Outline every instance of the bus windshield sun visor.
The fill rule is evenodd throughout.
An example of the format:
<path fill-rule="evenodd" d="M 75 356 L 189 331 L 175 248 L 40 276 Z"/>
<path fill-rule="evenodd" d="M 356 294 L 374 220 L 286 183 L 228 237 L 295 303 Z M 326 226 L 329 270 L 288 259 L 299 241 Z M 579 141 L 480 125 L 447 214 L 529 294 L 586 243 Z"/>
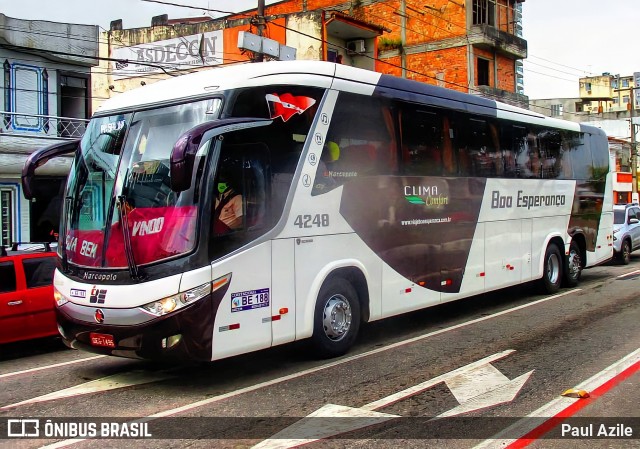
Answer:
<path fill-rule="evenodd" d="M 32 187 L 33 177 L 37 168 L 43 165 L 53 158 L 76 151 L 79 145 L 80 139 L 74 139 L 74 140 L 57 143 L 33 152 L 28 158 L 22 170 L 22 185 L 25 198 L 29 200 L 33 199 L 33 191 Z"/>
<path fill-rule="evenodd" d="M 195 157 L 202 143 L 205 142 L 218 135 L 238 130 L 256 127 L 266 126 L 272 123 L 272 120 L 266 119 L 247 117 L 249 118 L 236 118 L 216 120 L 198 125 L 187 131 L 178 138 L 172 150 L 170 160 L 170 177 L 171 187 L 173 191 L 178 192 L 184 191 L 190 188 L 191 178 Z"/>

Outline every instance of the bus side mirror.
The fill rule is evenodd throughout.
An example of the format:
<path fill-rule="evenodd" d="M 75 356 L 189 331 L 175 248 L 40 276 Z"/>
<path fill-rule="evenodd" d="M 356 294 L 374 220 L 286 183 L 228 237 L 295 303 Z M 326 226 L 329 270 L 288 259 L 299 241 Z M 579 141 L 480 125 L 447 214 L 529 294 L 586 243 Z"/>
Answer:
<path fill-rule="evenodd" d="M 219 126 L 215 120 L 198 125 L 181 135 L 176 142 L 173 147 L 170 158 L 170 183 L 171 189 L 175 192 L 181 192 L 189 189 L 190 187 L 195 157 L 202 141 L 204 134 L 213 128 Z"/>
<path fill-rule="evenodd" d="M 22 170 L 22 186 L 24 195 L 26 199 L 31 200 L 33 197 L 33 189 L 32 184 L 36 169 L 52 159 L 61 155 L 74 152 L 78 147 L 80 139 L 75 139 L 70 141 L 54 144 L 33 152 L 27 159 Z"/>
<path fill-rule="evenodd" d="M 196 126 L 182 134 L 176 142 L 172 150 L 170 158 L 170 187 L 175 192 L 181 192 L 187 190 L 191 187 L 191 181 L 193 174 L 193 169 L 196 156 L 201 144 L 219 135 L 226 133 L 254 127 L 259 127 L 271 124 L 272 120 L 258 118 L 244 117 L 242 118 L 229 118 L 210 121 Z"/>

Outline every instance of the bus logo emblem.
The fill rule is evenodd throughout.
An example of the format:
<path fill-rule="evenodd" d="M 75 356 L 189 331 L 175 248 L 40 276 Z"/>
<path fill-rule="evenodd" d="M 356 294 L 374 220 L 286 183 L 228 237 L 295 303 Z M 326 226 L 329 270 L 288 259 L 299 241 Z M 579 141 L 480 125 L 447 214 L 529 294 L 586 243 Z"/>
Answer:
<path fill-rule="evenodd" d="M 104 312 L 100 309 L 96 309 L 95 313 L 94 314 L 94 318 L 97 323 L 101 324 L 104 322 L 105 318 Z"/>
<path fill-rule="evenodd" d="M 106 289 L 97 289 L 95 285 L 91 290 L 89 299 L 90 303 L 93 303 L 104 304 L 105 302 L 107 291 Z"/>

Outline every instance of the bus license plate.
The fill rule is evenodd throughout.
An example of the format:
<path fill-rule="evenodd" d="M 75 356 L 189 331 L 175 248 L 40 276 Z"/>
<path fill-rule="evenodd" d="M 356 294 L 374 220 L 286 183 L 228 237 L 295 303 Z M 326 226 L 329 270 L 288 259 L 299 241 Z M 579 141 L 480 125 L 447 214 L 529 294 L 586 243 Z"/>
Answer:
<path fill-rule="evenodd" d="M 115 348 L 115 344 L 113 336 L 108 334 L 90 333 L 90 337 L 91 345 L 96 346 L 104 347 Z"/>

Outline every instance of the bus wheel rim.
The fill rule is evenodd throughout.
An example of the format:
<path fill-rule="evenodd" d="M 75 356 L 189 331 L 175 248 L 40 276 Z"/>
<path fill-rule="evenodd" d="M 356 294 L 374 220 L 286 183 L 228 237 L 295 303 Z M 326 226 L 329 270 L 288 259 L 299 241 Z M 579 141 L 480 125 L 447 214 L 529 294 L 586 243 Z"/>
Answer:
<path fill-rule="evenodd" d="M 569 262 L 569 272 L 574 279 L 579 273 L 580 271 L 580 262 L 581 264 L 580 256 L 578 252 L 574 250 L 570 251 L 569 259 L 568 264 Z"/>
<path fill-rule="evenodd" d="M 331 341 L 340 341 L 347 335 L 351 326 L 352 318 L 352 311 L 348 300 L 343 295 L 337 294 L 329 298 L 325 304 L 323 314 L 323 326 L 325 334 Z"/>
<path fill-rule="evenodd" d="M 560 273 L 560 265 L 558 256 L 555 254 L 551 254 L 548 259 L 547 268 L 547 278 L 550 283 L 554 284 L 558 281 Z"/>

